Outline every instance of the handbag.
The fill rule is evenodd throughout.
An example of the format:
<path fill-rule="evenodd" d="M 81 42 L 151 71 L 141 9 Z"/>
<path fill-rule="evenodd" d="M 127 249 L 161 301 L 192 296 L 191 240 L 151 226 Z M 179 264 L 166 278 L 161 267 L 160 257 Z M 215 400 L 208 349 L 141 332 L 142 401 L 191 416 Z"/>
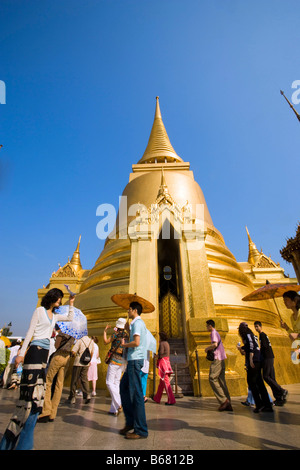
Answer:
<path fill-rule="evenodd" d="M 214 353 L 216 349 L 217 349 L 221 342 L 221 339 L 218 343 L 218 344 L 215 348 L 208 351 L 207 350 L 206 359 L 210 361 L 214 361 L 215 357 L 214 359 Z"/>
<path fill-rule="evenodd" d="M 105 363 L 108 364 L 109 364 L 111 360 L 113 355 L 118 348 L 119 348 L 119 344 L 115 347 L 110 349 L 107 354 L 105 358 Z"/>
<path fill-rule="evenodd" d="M 115 347 L 111 347 L 107 354 L 105 358 L 105 363 L 108 364 L 109 364 L 111 360 L 113 355 L 120 347 L 121 341 L 116 339 L 117 341 L 117 343 Z M 121 337 L 124 338 L 124 336 Z"/>
<path fill-rule="evenodd" d="M 112 357 L 113 351 L 110 349 L 107 354 L 105 358 L 105 363 L 108 364 L 110 363 Z"/>

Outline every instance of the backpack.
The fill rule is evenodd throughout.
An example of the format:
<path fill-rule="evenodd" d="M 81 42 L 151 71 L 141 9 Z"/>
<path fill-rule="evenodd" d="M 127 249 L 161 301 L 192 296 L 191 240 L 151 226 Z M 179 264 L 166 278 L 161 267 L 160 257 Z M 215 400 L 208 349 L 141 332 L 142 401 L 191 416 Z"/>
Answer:
<path fill-rule="evenodd" d="M 91 359 L 91 354 L 88 346 L 86 348 L 82 354 L 79 360 L 82 365 L 88 365 L 90 363 Z M 92 341 L 92 339 L 89 344 L 90 345 Z M 84 344 L 85 346 L 85 343 Z"/>

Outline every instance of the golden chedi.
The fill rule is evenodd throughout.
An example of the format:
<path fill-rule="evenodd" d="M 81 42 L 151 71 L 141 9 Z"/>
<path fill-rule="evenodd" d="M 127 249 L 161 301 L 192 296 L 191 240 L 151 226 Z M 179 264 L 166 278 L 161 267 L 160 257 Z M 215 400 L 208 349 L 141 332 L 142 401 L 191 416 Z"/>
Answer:
<path fill-rule="evenodd" d="M 83 269 L 81 262 L 80 255 L 80 250 L 81 236 L 80 236 L 75 250 L 72 256 L 65 265 L 61 266 L 59 263 L 59 268 L 55 271 L 52 274 L 48 284 L 42 288 L 38 290 L 38 302 L 37 306 L 40 306 L 41 301 L 47 291 L 53 288 L 57 288 L 61 289 L 64 294 L 62 304 L 66 304 L 69 298 L 69 294 L 66 288 L 67 284 L 72 291 L 72 292 L 77 293 L 80 291 L 80 287 L 85 278 L 90 271 Z"/>
<path fill-rule="evenodd" d="M 171 144 L 161 117 L 159 102 L 157 97 L 154 121 L 147 147 L 137 164 L 133 164 L 128 184 L 123 191 L 115 227 L 106 240 L 104 248 L 92 269 L 86 272 L 74 304 L 88 316 L 89 335 L 99 336 L 101 358 L 99 387 L 105 389 L 106 366 L 104 362 L 106 351 L 101 344 L 104 329 L 107 324 L 114 326 L 118 317 L 127 316 L 127 312 L 116 306 L 111 300 L 112 295 L 118 293 L 134 293 L 147 299 L 155 306 L 155 311 L 143 316 L 146 325 L 158 341 L 158 334 L 161 329 L 169 335 L 172 355 L 171 361 L 177 370 L 178 391 L 187 394 L 210 396 L 212 391 L 208 381 L 209 362 L 205 359 L 204 349 L 211 342 L 206 329 L 206 320 L 214 319 L 224 344 L 227 356 L 226 379 L 231 395 L 243 395 L 247 393 L 243 358 L 237 350 L 236 345 L 239 340 L 237 329 L 240 321 L 246 321 L 254 331 L 253 321 L 261 320 L 264 330 L 270 337 L 275 354 L 275 366 L 278 382 L 284 384 L 300 381 L 298 369 L 290 360 L 291 343 L 285 331 L 281 329 L 278 315 L 272 301 L 246 302 L 241 300 L 271 275 L 270 283 L 280 278 L 287 282 L 296 282 L 284 276 L 282 269 L 272 262 L 262 267 L 256 266 L 263 256 L 249 243 L 249 258 L 247 263 L 238 263 L 226 245 L 221 233 L 215 228 L 201 188 L 195 180 L 189 163 L 178 156 Z M 148 394 L 153 392 L 153 369 L 149 369 Z M 288 319 L 290 314 L 280 302 L 283 317 Z"/>

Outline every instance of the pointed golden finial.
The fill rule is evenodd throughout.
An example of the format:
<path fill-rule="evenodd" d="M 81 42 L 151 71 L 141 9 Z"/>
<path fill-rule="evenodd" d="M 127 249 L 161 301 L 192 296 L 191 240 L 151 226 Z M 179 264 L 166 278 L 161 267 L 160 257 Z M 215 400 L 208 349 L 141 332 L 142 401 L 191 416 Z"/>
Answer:
<path fill-rule="evenodd" d="M 162 195 L 169 195 L 169 193 L 167 185 L 165 179 L 163 167 L 161 169 L 161 182 L 158 193 L 157 197 L 161 196 Z"/>
<path fill-rule="evenodd" d="M 82 267 L 80 259 L 80 253 L 79 251 L 81 239 L 81 235 L 80 234 L 79 240 L 77 244 L 76 250 L 75 250 L 71 259 L 70 263 L 76 271 L 78 271 L 82 269 Z"/>
<path fill-rule="evenodd" d="M 161 171 L 161 186 L 165 186 L 166 188 L 166 183 L 164 174 L 164 170 L 162 166 Z"/>
<path fill-rule="evenodd" d="M 256 246 L 252 240 L 249 233 L 247 226 L 246 227 L 246 231 L 248 236 L 249 246 L 248 259 L 248 263 L 254 266 L 255 266 L 261 255 Z"/>
<path fill-rule="evenodd" d="M 144 153 L 143 156 L 138 163 L 172 162 L 176 161 L 179 162 L 184 162 L 177 154 L 172 146 L 163 123 L 160 108 L 159 102 L 159 98 L 157 95 L 156 100 L 156 106 L 154 120 L 148 143 L 148 144 Z"/>
<path fill-rule="evenodd" d="M 280 91 L 281 95 L 283 96 L 288 103 L 290 107 L 291 107 L 295 114 L 299 122 L 300 122 L 300 116 L 298 112 L 296 111 L 294 107 L 286 97 L 283 91 L 281 89 Z"/>
<path fill-rule="evenodd" d="M 162 119 L 160 108 L 159 101 L 159 96 L 157 96 L 156 99 L 156 105 L 155 114 L 155 118 L 158 118 Z"/>

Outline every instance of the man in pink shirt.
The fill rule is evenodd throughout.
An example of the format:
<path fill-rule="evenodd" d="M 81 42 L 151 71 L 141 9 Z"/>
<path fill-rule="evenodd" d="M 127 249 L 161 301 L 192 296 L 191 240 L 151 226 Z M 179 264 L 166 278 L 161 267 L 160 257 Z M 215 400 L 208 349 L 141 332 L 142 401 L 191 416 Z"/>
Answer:
<path fill-rule="evenodd" d="M 211 363 L 209 374 L 209 381 L 213 391 L 220 405 L 218 409 L 220 411 L 233 411 L 231 403 L 230 397 L 225 378 L 225 363 L 226 355 L 223 344 L 221 338 L 219 334 L 215 328 L 215 322 L 212 320 L 208 320 L 206 323 L 207 329 L 210 333 L 211 345 L 205 349 L 206 354 L 210 350 L 214 350 L 214 359 Z"/>

